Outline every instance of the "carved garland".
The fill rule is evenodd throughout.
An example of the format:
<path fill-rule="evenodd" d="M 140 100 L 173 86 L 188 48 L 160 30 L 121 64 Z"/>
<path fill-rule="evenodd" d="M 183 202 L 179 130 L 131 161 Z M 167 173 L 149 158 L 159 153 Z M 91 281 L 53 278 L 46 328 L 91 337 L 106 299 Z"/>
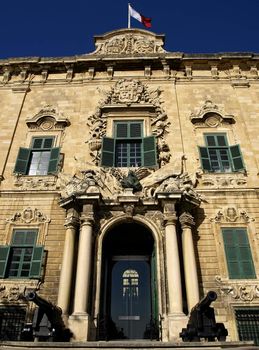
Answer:
<path fill-rule="evenodd" d="M 257 298 L 259 298 L 259 285 L 255 283 L 231 283 L 231 284 L 228 282 L 223 280 L 220 276 L 216 276 L 215 279 L 216 282 L 219 286 L 220 290 L 223 295 L 228 296 L 235 300 L 238 300 L 246 302 L 250 302 Z"/>
<path fill-rule="evenodd" d="M 233 222 L 231 223 L 238 222 L 243 223 L 241 222 L 247 223 L 255 221 L 255 219 L 250 217 L 245 210 L 240 210 L 238 209 L 234 206 L 230 207 L 228 207 L 221 209 L 216 213 L 215 217 L 210 218 L 210 222 L 220 223 L 224 222 L 228 223 Z"/>
<path fill-rule="evenodd" d="M 87 124 L 90 129 L 90 138 L 88 141 L 90 150 L 90 154 L 95 165 L 99 165 L 102 137 L 106 135 L 107 122 L 107 118 L 103 113 L 103 109 L 108 106 L 119 105 L 123 105 L 127 108 L 131 107 L 133 103 L 144 107 L 146 106 L 149 110 L 151 107 L 155 114 L 151 117 L 151 126 L 153 135 L 155 135 L 157 139 L 157 145 L 159 164 L 162 166 L 169 162 L 171 156 L 169 147 L 165 140 L 165 136 L 168 132 L 168 128 L 170 123 L 166 114 L 162 108 L 160 98 L 161 90 L 158 88 L 153 90 L 142 84 L 140 81 L 131 79 L 122 79 L 117 82 L 106 95 L 104 99 L 100 101 L 95 113 L 89 117 Z"/>

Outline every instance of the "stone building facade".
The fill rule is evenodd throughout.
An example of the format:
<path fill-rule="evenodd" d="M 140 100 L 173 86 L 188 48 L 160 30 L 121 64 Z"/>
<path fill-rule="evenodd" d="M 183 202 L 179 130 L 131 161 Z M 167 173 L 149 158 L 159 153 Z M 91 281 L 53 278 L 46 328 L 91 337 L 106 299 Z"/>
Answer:
<path fill-rule="evenodd" d="M 14 58 L 0 61 L 0 140 L 1 144 L 0 161 L 0 307 L 1 317 L 6 320 L 0 331 L 8 339 L 17 339 L 24 322 L 31 322 L 34 306 L 21 296 L 32 290 L 62 308 L 64 321 L 73 334 L 73 341 L 84 341 L 110 339 L 158 339 L 162 341 L 179 341 L 179 333 L 186 325 L 191 308 L 210 290 L 216 291 L 219 297 L 214 303 L 217 321 L 224 323 L 229 333 L 228 340 L 247 340 L 259 332 L 258 326 L 249 325 L 248 335 L 244 334 L 244 323 L 250 318 L 258 324 L 259 302 L 259 234 L 258 176 L 259 168 L 259 81 L 258 72 L 259 56 L 255 54 L 186 54 L 164 51 L 164 36 L 137 29 L 123 29 L 95 37 L 96 51 L 85 55 L 57 58 Z"/>

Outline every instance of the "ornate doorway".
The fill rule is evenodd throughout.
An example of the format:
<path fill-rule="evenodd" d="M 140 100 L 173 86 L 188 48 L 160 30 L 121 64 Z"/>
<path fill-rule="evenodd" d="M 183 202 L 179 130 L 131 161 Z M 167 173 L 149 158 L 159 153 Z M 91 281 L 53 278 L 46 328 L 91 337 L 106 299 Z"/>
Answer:
<path fill-rule="evenodd" d="M 117 226 L 108 232 L 104 239 L 103 246 L 102 281 L 101 312 L 99 316 L 98 331 L 99 339 L 107 340 L 116 339 L 158 339 L 158 324 L 157 305 L 155 249 L 154 240 L 150 231 L 143 226 L 135 223 L 125 223 Z"/>

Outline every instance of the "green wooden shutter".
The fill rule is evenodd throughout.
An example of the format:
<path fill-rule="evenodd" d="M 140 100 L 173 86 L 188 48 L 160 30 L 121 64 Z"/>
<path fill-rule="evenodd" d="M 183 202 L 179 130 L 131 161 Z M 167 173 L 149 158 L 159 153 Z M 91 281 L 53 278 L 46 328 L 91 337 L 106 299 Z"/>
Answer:
<path fill-rule="evenodd" d="M 10 250 L 10 246 L 0 246 L 0 278 L 4 278 L 5 276 L 6 269 L 8 261 L 9 254 Z"/>
<path fill-rule="evenodd" d="M 32 148 L 35 149 L 49 149 L 51 148 L 53 143 L 54 137 L 34 137 L 32 140 Z"/>
<path fill-rule="evenodd" d="M 112 167 L 114 166 L 115 148 L 115 141 L 113 138 L 103 137 L 102 144 L 101 164 L 101 166 L 108 167 Z"/>
<path fill-rule="evenodd" d="M 240 274 L 240 268 L 238 258 L 238 252 L 236 248 L 234 234 L 235 236 L 235 230 L 230 228 L 231 229 L 223 229 L 223 236 L 225 251 L 227 263 L 228 268 L 229 278 L 239 278 Z"/>
<path fill-rule="evenodd" d="M 33 138 L 32 141 L 32 148 L 35 149 L 41 149 L 43 144 L 43 140 L 45 139 L 42 138 Z"/>
<path fill-rule="evenodd" d="M 252 257 L 248 238 L 246 230 L 241 228 L 225 228 L 222 230 L 223 236 L 224 244 L 227 263 L 229 275 L 229 278 L 236 279 L 256 278 L 253 261 Z"/>
<path fill-rule="evenodd" d="M 203 170 L 207 171 L 211 171 L 212 170 L 211 167 L 210 159 L 208 149 L 207 147 L 200 147 L 199 145 L 199 148 L 200 158 Z"/>
<path fill-rule="evenodd" d="M 256 278 L 256 276 L 250 246 L 248 237 L 246 229 L 238 228 L 235 231 L 236 246 L 237 244 L 239 252 L 240 270 L 240 274 L 241 278 Z"/>
<path fill-rule="evenodd" d="M 48 149 L 52 148 L 53 141 L 53 137 L 49 138 L 44 138 L 43 140 L 43 144 L 42 148 L 44 149 Z"/>
<path fill-rule="evenodd" d="M 133 122 L 131 123 L 130 124 L 130 133 L 129 137 L 132 138 L 141 138 L 142 136 L 142 123 L 140 122 Z"/>
<path fill-rule="evenodd" d="M 143 138 L 143 166 L 146 167 L 152 167 L 157 166 L 156 144 L 156 141 L 155 136 L 151 136 Z"/>
<path fill-rule="evenodd" d="M 239 171 L 245 169 L 244 163 L 243 161 L 241 152 L 240 147 L 239 145 L 234 145 L 229 147 L 232 160 L 232 161 L 234 168 L 235 171 Z"/>
<path fill-rule="evenodd" d="M 14 230 L 12 238 L 12 245 L 15 246 L 24 246 L 33 245 L 36 243 L 37 235 L 37 230 L 23 230 L 17 229 L 15 230 Z"/>
<path fill-rule="evenodd" d="M 14 173 L 24 174 L 24 176 L 27 172 L 29 162 L 31 151 L 31 149 L 25 148 L 20 147 L 19 150 L 15 166 L 14 171 Z"/>
<path fill-rule="evenodd" d="M 60 148 L 58 147 L 56 148 L 52 148 L 50 153 L 50 157 L 48 169 L 48 174 L 52 173 L 56 173 L 58 171 L 58 167 L 60 156 Z"/>
<path fill-rule="evenodd" d="M 41 273 L 42 262 L 44 250 L 44 247 L 42 246 L 38 246 L 33 248 L 32 258 L 30 272 L 29 277 L 32 278 L 39 278 Z"/>
<path fill-rule="evenodd" d="M 128 123 L 116 123 L 116 137 L 119 138 L 128 138 Z"/>

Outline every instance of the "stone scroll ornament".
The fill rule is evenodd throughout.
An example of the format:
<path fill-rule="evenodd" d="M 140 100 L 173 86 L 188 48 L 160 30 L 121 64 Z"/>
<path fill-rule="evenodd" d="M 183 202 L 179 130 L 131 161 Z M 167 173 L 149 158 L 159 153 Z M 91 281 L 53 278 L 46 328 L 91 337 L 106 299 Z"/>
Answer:
<path fill-rule="evenodd" d="M 104 107 L 118 105 L 124 105 L 125 108 L 129 107 L 133 104 L 145 105 L 153 108 L 154 112 L 153 116 L 151 116 L 151 124 L 152 134 L 156 136 L 157 142 L 158 160 L 160 167 L 168 163 L 171 156 L 169 147 L 165 139 L 170 123 L 164 110 L 162 109 L 160 97 L 161 91 L 159 88 L 155 89 L 151 89 L 137 80 L 129 79 L 121 79 L 106 94 L 103 100 L 100 101 L 95 113 L 88 118 L 87 124 L 90 129 L 90 137 L 88 141 L 86 141 L 89 145 L 91 158 L 95 165 L 99 165 L 101 152 L 102 138 L 106 135 L 107 121 L 107 116 L 102 112 Z"/>
<path fill-rule="evenodd" d="M 117 35 L 109 39 L 96 43 L 96 51 L 92 54 L 101 55 L 116 55 L 121 54 L 119 55 L 136 54 L 143 54 L 162 53 L 167 52 L 162 48 L 163 43 L 159 40 L 149 38 L 145 35 L 137 35 L 132 33 L 124 35 L 126 34 Z"/>

